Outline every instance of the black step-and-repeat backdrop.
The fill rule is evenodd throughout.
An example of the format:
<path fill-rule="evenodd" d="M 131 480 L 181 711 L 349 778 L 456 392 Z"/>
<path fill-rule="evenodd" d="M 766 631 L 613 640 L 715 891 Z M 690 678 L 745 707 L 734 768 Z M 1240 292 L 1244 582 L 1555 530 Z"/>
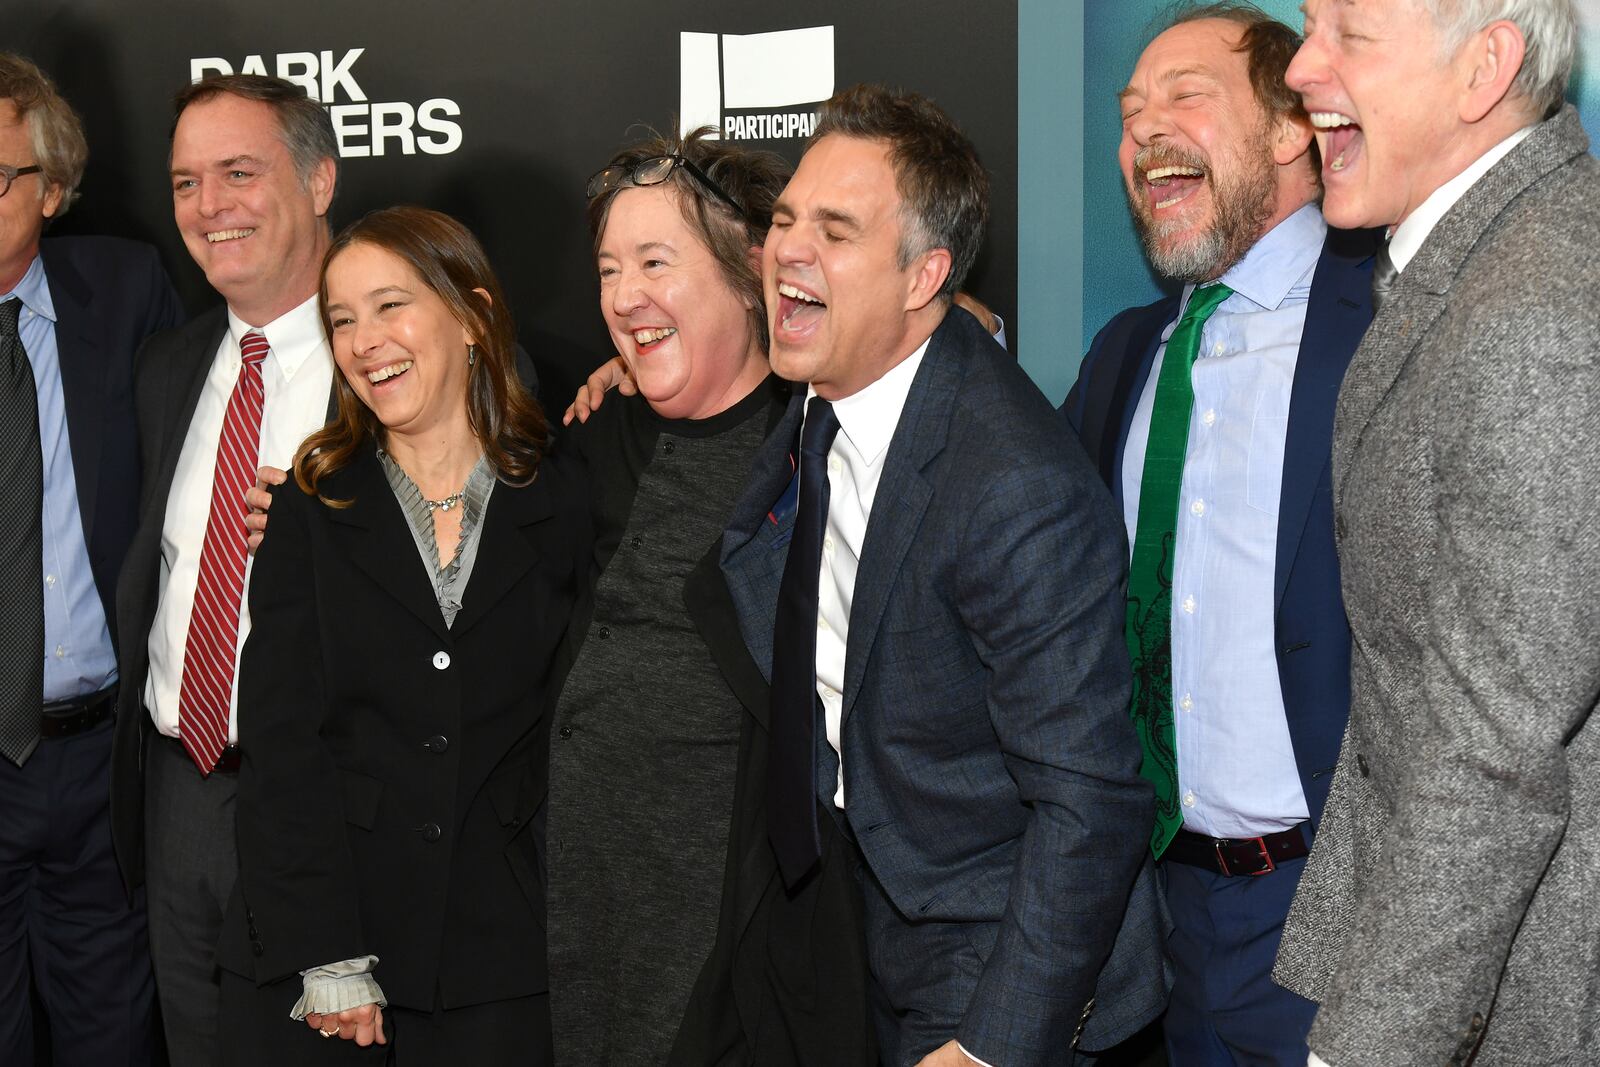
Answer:
<path fill-rule="evenodd" d="M 584 374 L 612 351 L 601 323 L 584 207 L 583 182 L 621 143 L 677 122 L 719 125 L 728 139 L 797 157 L 820 100 L 853 81 L 879 81 L 925 92 L 949 111 L 973 138 L 994 179 L 993 223 L 970 288 L 1016 326 L 1017 17 L 1015 0 L 814 0 L 804 5 L 751 4 L 748 0 L 232 0 L 17 0 L 7 5 L 4 48 L 26 53 L 51 74 L 84 118 L 92 154 L 80 201 L 55 229 L 61 233 L 109 233 L 156 243 L 192 311 L 216 300 L 175 234 L 166 171 L 171 96 L 184 82 L 212 71 L 270 73 L 297 81 L 329 108 L 342 143 L 342 176 L 332 218 L 336 227 L 372 208 L 406 201 L 456 214 L 481 236 L 511 297 L 524 344 L 536 356 L 547 399 L 564 401 Z"/>

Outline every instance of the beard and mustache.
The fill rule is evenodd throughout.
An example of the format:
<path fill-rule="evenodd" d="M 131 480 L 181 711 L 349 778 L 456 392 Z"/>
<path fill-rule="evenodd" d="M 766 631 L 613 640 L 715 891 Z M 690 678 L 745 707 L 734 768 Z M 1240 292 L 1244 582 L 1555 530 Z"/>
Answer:
<path fill-rule="evenodd" d="M 1150 200 L 1138 179 L 1124 184 L 1135 226 L 1151 265 L 1160 276 L 1179 281 L 1199 283 L 1217 279 L 1243 257 L 1261 236 L 1261 229 L 1273 213 L 1276 176 L 1270 141 L 1265 131 L 1244 145 L 1232 161 L 1235 165 L 1221 172 L 1214 170 L 1207 155 L 1162 142 L 1143 147 L 1132 160 L 1135 176 L 1161 166 L 1191 166 L 1204 172 L 1200 181 L 1211 185 L 1213 213 L 1209 223 L 1197 233 L 1185 234 L 1195 223 L 1190 218 L 1154 219 Z"/>

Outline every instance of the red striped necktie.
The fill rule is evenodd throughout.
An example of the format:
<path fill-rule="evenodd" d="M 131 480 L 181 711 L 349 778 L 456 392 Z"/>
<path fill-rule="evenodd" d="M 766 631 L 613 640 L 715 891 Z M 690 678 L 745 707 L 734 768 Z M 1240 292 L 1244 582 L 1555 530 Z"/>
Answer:
<path fill-rule="evenodd" d="M 242 367 L 227 407 L 218 446 L 210 509 L 200 560 L 198 579 L 184 657 L 179 702 L 180 738 L 204 777 L 210 774 L 227 743 L 247 551 L 245 492 L 255 483 L 264 397 L 261 364 L 270 348 L 262 333 L 250 330 L 240 341 Z"/>

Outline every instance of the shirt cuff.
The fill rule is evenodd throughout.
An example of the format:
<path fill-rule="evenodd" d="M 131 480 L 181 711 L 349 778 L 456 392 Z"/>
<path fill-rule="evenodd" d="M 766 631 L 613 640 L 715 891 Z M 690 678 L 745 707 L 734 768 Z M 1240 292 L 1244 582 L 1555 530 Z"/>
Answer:
<path fill-rule="evenodd" d="M 1308 1060 L 1308 1067 L 1329 1067 L 1331 1066 L 1314 1052 L 1310 1052 Z"/>
<path fill-rule="evenodd" d="M 958 1049 L 973 1063 L 979 1065 L 979 1067 L 992 1067 L 992 1065 L 974 1055 L 957 1041 Z"/>
<path fill-rule="evenodd" d="M 291 1010 L 290 1018 L 302 1022 L 307 1014 L 333 1014 L 371 1003 L 387 1007 L 387 1000 L 372 974 L 379 957 L 369 955 L 303 971 L 303 993 Z"/>

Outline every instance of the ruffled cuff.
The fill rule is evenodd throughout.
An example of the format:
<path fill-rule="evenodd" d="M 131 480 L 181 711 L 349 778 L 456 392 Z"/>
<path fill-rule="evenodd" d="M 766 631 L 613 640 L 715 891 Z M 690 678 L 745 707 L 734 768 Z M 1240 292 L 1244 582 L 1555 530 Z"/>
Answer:
<path fill-rule="evenodd" d="M 387 1007 L 387 1000 L 372 973 L 379 960 L 371 955 L 302 971 L 303 993 L 290 1012 L 292 1020 L 302 1021 L 307 1014 L 333 1014 L 371 1003 Z"/>

